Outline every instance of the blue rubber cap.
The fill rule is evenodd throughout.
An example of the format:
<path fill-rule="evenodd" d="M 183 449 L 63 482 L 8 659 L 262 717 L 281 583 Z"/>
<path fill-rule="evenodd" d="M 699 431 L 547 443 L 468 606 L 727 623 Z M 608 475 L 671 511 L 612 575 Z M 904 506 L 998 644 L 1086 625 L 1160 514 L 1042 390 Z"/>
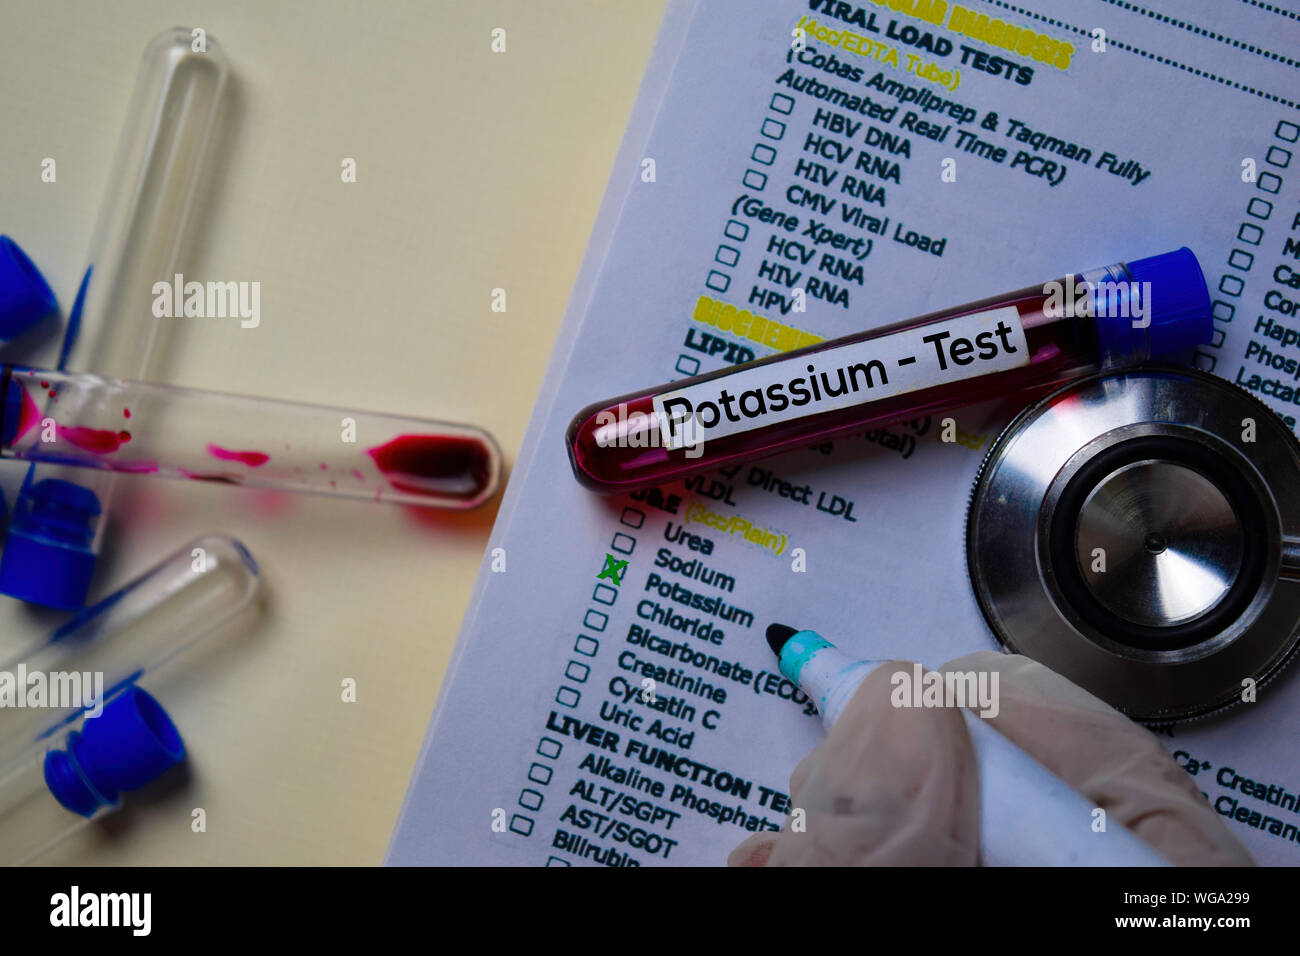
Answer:
<path fill-rule="evenodd" d="M 1127 308 L 1114 308 L 1119 303 L 1112 297 L 1111 308 L 1097 308 L 1097 325 L 1103 351 L 1109 355 L 1129 357 L 1139 360 L 1184 351 L 1209 342 L 1213 334 L 1212 308 L 1207 283 L 1195 255 L 1186 246 L 1175 251 L 1126 263 L 1130 278 Z"/>
<path fill-rule="evenodd" d="M 0 344 L 16 337 L 43 318 L 57 311 L 57 300 L 40 272 L 24 252 L 10 237 L 0 235 Z"/>
<path fill-rule="evenodd" d="M 174 724 L 159 703 L 143 689 L 133 686 L 111 699 L 98 717 L 88 718 L 80 731 L 69 734 L 66 749 L 47 752 L 44 764 L 44 776 L 48 788 L 63 807 L 84 816 L 92 816 L 100 807 L 117 803 L 120 793 L 135 790 L 147 784 L 184 759 L 184 744 Z"/>
<path fill-rule="evenodd" d="M 79 610 L 84 607 L 95 566 L 96 554 L 92 549 L 96 526 L 101 510 L 98 498 L 91 490 L 61 479 L 46 479 L 29 486 L 26 482 L 17 499 L 0 563 L 0 593 L 28 602 L 62 610 Z"/>
<path fill-rule="evenodd" d="M 57 368 L 61 370 L 65 369 L 68 358 L 79 337 L 80 327 L 89 284 L 93 271 L 93 265 L 86 270 L 74 301 L 65 330 L 63 342 L 59 357 Z"/>
<path fill-rule="evenodd" d="M 17 437 L 18 428 L 22 422 L 24 401 L 27 395 L 26 391 L 19 381 L 9 378 L 5 387 L 5 393 L 3 397 L 3 406 L 0 410 L 0 443 L 8 447 Z"/>

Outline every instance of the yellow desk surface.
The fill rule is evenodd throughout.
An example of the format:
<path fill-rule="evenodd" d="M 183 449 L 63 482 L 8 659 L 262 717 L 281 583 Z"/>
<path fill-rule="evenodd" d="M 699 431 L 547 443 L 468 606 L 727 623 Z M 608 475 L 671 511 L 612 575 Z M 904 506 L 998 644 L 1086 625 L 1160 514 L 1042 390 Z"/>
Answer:
<path fill-rule="evenodd" d="M 458 3 L 423 0 L 85 3 L 72 0 L 1 0 L 0 5 L 0 231 L 15 237 L 44 272 L 66 313 L 76 290 L 142 49 L 164 27 L 201 26 L 222 43 L 233 67 L 230 111 L 204 186 L 181 271 L 200 280 L 261 282 L 261 326 L 243 330 L 236 319 L 178 318 L 165 332 L 159 380 L 197 387 L 470 422 L 492 431 L 513 463 L 663 10 L 661 0 L 546 0 Z M 375 864 L 381 861 L 466 605 L 497 506 L 420 521 L 399 507 L 308 497 L 279 501 L 252 490 L 129 477 L 122 480 L 94 594 L 102 596 L 197 534 L 218 530 L 243 539 L 262 565 L 266 599 L 259 615 L 167 681 L 166 701 L 191 750 L 188 765 L 46 855 L 43 862 L 101 864 Z M 23 646 L 63 619 L 0 597 L 0 652 Z M 53 364 L 61 331 L 11 344 L 6 360 Z M 0 467 L 0 481 L 11 504 L 24 468 Z M 357 159 L 357 183 L 341 182 L 342 158 Z M 41 182 L 42 159 L 56 158 L 57 182 Z M 491 52 L 492 29 L 506 30 L 506 52 Z M 496 288 L 507 290 L 505 314 L 490 309 Z M 357 702 L 342 702 L 344 679 L 356 680 Z M 192 810 L 205 809 L 206 832 L 192 832 Z"/>

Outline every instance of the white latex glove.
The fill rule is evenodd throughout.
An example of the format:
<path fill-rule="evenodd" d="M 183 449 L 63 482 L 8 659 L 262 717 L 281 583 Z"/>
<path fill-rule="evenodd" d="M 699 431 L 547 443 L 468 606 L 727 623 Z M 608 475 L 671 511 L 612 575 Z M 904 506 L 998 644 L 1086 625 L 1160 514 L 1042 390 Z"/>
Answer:
<path fill-rule="evenodd" d="M 890 662 L 868 675 L 822 744 L 801 761 L 791 777 L 791 804 L 806 811 L 805 832 L 779 831 L 752 835 L 729 855 L 729 865 L 973 865 L 978 863 L 979 798 L 976 759 L 962 715 L 954 708 L 896 708 L 890 704 L 891 674 L 900 669 L 911 672 L 912 662 Z M 1253 865 L 1251 857 L 1155 735 L 1058 674 L 1023 656 L 984 651 L 949 662 L 942 671 L 998 671 L 1000 711 L 989 722 L 1009 739 L 1174 864 L 1182 865 Z"/>

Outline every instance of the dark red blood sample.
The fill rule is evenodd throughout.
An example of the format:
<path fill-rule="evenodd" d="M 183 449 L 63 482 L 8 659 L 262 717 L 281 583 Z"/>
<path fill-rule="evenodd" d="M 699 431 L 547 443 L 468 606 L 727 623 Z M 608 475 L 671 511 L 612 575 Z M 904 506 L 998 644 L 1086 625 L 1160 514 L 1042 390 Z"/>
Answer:
<path fill-rule="evenodd" d="M 128 406 L 123 411 L 124 417 L 128 419 L 131 417 L 131 412 Z"/>
<path fill-rule="evenodd" d="M 209 444 L 206 449 L 210 455 L 222 460 L 239 462 L 250 467 L 259 467 L 271 460 L 269 455 L 259 451 L 247 451 L 229 450 L 213 444 Z"/>
<path fill-rule="evenodd" d="M 184 477 L 190 480 L 237 485 L 243 484 L 239 479 L 233 476 L 221 474 L 211 474 L 194 472 L 181 468 L 177 470 Z"/>
<path fill-rule="evenodd" d="M 40 385 L 43 389 L 48 389 L 49 385 L 48 381 L 41 380 Z"/>
<path fill-rule="evenodd" d="M 367 452 L 394 489 L 409 493 L 469 500 L 481 495 L 489 480 L 491 464 L 490 453 L 481 442 L 472 439 L 448 436 L 416 435 L 402 435 Z"/>
<path fill-rule="evenodd" d="M 94 454 L 104 455 L 116 452 L 124 442 L 130 439 L 130 432 L 117 432 L 105 429 L 96 429 L 80 426 L 57 426 L 57 434 L 74 446 Z"/>
<path fill-rule="evenodd" d="M 131 432 L 124 430 L 118 431 L 118 436 L 121 442 L 121 443 L 125 444 L 131 440 Z"/>
<path fill-rule="evenodd" d="M 846 347 L 880 341 L 881 336 L 919 330 L 960 315 L 991 314 L 994 309 L 1015 308 L 1024 333 L 1027 352 L 1021 364 L 966 379 L 950 378 L 878 398 L 760 424 L 708 438 L 702 456 L 698 445 L 668 448 L 661 427 L 654 400 L 671 392 L 702 384 L 699 376 L 587 406 L 574 417 L 565 433 L 576 480 L 591 490 L 603 493 L 625 492 L 668 483 L 697 474 L 783 452 L 989 400 L 1019 401 L 1024 405 L 1067 380 L 1096 370 L 1101 354 L 1096 323 L 1090 318 L 1076 318 L 1075 309 L 1052 309 L 1047 292 L 1051 283 L 964 305 L 941 317 L 936 313 L 761 360 L 748 368 L 770 367 L 770 375 L 807 367 L 811 377 L 816 361 Z M 1061 278 L 1056 287 L 1066 288 L 1073 279 Z M 728 383 L 718 378 L 716 388 Z"/>

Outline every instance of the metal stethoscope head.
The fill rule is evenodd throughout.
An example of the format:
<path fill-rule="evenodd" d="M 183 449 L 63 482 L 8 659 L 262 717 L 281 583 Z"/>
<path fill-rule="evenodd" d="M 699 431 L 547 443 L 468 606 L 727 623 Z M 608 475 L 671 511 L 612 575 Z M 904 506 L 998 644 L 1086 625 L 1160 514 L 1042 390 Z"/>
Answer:
<path fill-rule="evenodd" d="M 1151 366 L 1099 374 L 1067 384 L 1019 414 L 991 446 L 975 483 L 967 521 L 967 553 L 972 584 L 984 615 L 1001 643 L 1058 671 L 1138 721 L 1162 724 L 1202 716 L 1230 707 L 1278 674 L 1300 646 L 1300 443 L 1282 420 L 1249 393 L 1219 378 L 1189 369 Z"/>

